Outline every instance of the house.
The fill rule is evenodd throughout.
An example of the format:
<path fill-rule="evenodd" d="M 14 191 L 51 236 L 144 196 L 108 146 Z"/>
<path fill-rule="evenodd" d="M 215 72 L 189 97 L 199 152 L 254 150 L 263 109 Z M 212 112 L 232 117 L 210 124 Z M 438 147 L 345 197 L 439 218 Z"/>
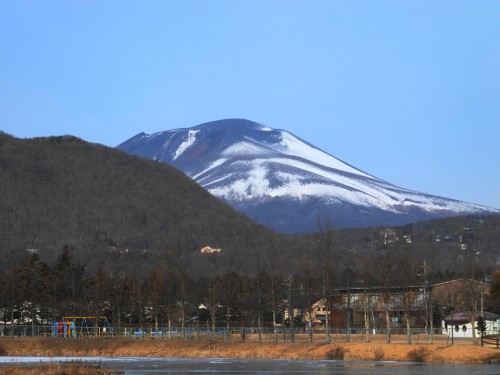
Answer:
<path fill-rule="evenodd" d="M 431 287 L 432 299 L 432 303 L 443 309 L 443 315 L 449 315 L 449 311 L 453 311 L 457 312 L 464 311 L 479 311 L 483 305 L 485 296 L 489 294 L 489 290 L 490 284 L 472 279 L 462 278 L 432 285 Z"/>
<path fill-rule="evenodd" d="M 383 237 L 384 241 L 383 242 L 385 245 L 392 244 L 398 241 L 399 239 L 397 236 L 396 232 L 392 229 L 389 228 L 382 230 L 379 233 L 380 236 Z"/>
<path fill-rule="evenodd" d="M 341 302 L 338 306 L 340 311 L 333 315 L 338 315 L 337 321 L 342 325 L 347 326 L 347 312 L 350 310 L 349 318 L 351 319 L 351 325 L 367 326 L 372 332 L 378 328 L 386 328 L 386 309 L 388 314 L 391 327 L 402 327 L 404 323 L 405 310 L 411 320 L 411 326 L 424 325 L 423 321 L 425 314 L 427 294 L 423 287 L 418 285 L 413 285 L 406 287 L 397 287 L 385 288 L 381 287 L 361 288 L 350 288 L 347 290 L 337 290 L 342 297 Z M 420 319 L 420 323 L 416 322 Z"/>
<path fill-rule="evenodd" d="M 455 338 L 472 338 L 473 334 L 472 330 L 477 328 L 477 321 L 482 314 L 477 315 L 473 322 L 470 322 L 471 312 L 461 312 L 453 313 L 444 317 L 441 324 L 442 332 L 445 335 L 452 336 Z M 486 325 L 486 334 L 495 334 L 495 335 L 500 333 L 499 329 L 500 315 L 487 312 L 483 312 L 482 315 Z M 476 330 L 476 336 L 479 336 L 479 332 Z"/>
<path fill-rule="evenodd" d="M 416 318 L 425 316 L 425 311 L 427 294 L 422 286 L 412 286 L 407 288 L 395 287 L 389 289 L 378 287 L 359 287 L 335 289 L 329 299 L 329 324 L 331 329 L 345 329 L 348 325 L 348 321 L 350 327 L 368 327 L 370 332 L 376 332 L 378 328 L 386 328 L 386 306 L 389 315 L 391 327 L 401 326 L 406 309 L 414 327 Z M 312 305 L 312 322 L 317 327 L 325 327 L 327 315 L 326 299 L 322 298 Z M 304 320 L 308 321 L 309 316 L 305 315 Z"/>
<path fill-rule="evenodd" d="M 458 279 L 450 281 L 426 286 L 420 285 L 385 287 L 354 287 L 334 289 L 329 299 L 329 320 L 330 328 L 345 328 L 349 325 L 365 327 L 372 333 L 386 328 L 386 310 L 389 317 L 391 327 L 406 328 L 405 316 L 409 317 L 411 327 L 431 327 L 432 306 L 438 306 L 440 314 L 449 315 L 450 310 L 457 313 L 465 311 L 476 311 L 480 313 L 483 299 L 489 289 L 489 284 L 471 279 Z M 326 311 L 325 298 L 315 302 L 312 306 L 312 320 L 315 325 L 320 327 L 324 326 L 326 319 Z M 307 320 L 308 316 L 303 317 Z"/>
<path fill-rule="evenodd" d="M 210 246 L 206 246 L 202 248 L 201 251 L 202 254 L 207 254 L 220 253 L 222 250 L 219 248 L 211 248 Z"/>
<path fill-rule="evenodd" d="M 320 328 L 324 328 L 326 323 L 327 314 L 326 299 L 323 298 L 313 303 L 310 310 L 311 320 L 309 318 L 309 311 L 305 311 L 303 318 L 305 322 L 312 321 L 313 327 Z M 328 318 L 331 320 L 331 310 Z"/>

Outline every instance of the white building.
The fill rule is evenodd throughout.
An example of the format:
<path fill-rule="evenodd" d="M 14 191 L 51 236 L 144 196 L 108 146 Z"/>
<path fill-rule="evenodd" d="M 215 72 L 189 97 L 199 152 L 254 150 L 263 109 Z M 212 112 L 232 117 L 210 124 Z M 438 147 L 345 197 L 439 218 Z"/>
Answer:
<path fill-rule="evenodd" d="M 472 328 L 474 327 L 470 321 L 470 312 L 458 312 L 446 316 L 442 321 L 442 333 L 451 337 L 458 338 L 473 338 Z M 500 317 L 499 315 L 487 312 L 483 312 L 483 317 L 486 324 L 486 334 L 491 335 L 499 333 L 499 323 Z M 476 330 L 476 337 L 479 337 L 480 335 L 476 328 L 479 315 L 473 323 Z"/>

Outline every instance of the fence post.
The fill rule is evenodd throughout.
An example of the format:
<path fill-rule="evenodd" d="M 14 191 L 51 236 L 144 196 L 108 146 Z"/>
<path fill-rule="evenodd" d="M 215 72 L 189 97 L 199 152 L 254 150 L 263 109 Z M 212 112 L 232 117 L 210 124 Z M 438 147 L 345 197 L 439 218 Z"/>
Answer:
<path fill-rule="evenodd" d="M 499 346 L 499 339 L 497 336 L 496 341 L 496 347 L 498 350 Z"/>

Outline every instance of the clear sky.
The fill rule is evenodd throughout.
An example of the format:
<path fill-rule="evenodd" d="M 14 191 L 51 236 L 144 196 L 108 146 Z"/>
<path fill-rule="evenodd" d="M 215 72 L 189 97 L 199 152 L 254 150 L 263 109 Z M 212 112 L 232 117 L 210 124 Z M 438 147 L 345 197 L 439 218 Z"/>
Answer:
<path fill-rule="evenodd" d="M 71 134 L 92 142 L 115 146 L 142 131 L 149 133 L 194 125 L 224 118 L 244 118 L 289 131 L 355 167 L 399 186 L 423 192 L 500 208 L 500 1 L 421 0 L 415 1 L 255 0 L 211 1 L 43 0 L 0 1 L 0 129 L 17 137 L 28 137 Z"/>

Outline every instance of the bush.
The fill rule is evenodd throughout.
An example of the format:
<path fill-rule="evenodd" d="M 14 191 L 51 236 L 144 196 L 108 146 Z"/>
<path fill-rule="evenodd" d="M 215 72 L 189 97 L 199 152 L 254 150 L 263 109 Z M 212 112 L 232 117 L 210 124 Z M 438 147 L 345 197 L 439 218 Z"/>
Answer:
<path fill-rule="evenodd" d="M 408 359 L 412 362 L 424 362 L 428 354 L 428 351 L 426 347 L 422 346 L 412 350 L 408 353 Z"/>
<path fill-rule="evenodd" d="M 335 345 L 331 350 L 327 351 L 325 356 L 327 360 L 343 360 L 345 357 L 345 355 L 348 351 L 349 350 L 341 346 Z"/>
<path fill-rule="evenodd" d="M 376 361 L 380 361 L 384 359 L 384 351 L 382 347 L 376 347 L 373 352 L 374 356 L 374 360 Z"/>

